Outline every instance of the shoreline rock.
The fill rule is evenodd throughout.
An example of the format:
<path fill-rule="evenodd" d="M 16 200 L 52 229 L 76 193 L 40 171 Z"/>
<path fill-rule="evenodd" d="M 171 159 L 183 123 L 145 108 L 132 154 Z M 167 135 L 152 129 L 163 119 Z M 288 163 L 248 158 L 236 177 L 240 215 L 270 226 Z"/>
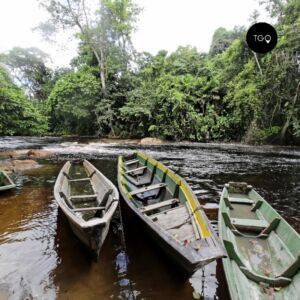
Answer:
<path fill-rule="evenodd" d="M 6 157 L 11 159 L 26 158 L 43 158 L 48 157 L 53 154 L 52 152 L 47 150 L 41 149 L 16 149 L 18 150 L 14 150 L 0 151 L 0 157 Z"/>
<path fill-rule="evenodd" d="M 30 169 L 39 168 L 41 165 L 35 161 L 33 160 L 28 159 L 26 160 L 19 160 L 8 159 L 0 161 L 0 169 L 9 172 L 17 172 Z"/>

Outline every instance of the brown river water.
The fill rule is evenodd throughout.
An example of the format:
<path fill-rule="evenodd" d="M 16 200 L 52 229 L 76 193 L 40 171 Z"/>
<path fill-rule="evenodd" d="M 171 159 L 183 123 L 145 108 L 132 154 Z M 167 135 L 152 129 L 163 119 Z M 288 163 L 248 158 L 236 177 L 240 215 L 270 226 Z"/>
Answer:
<path fill-rule="evenodd" d="M 0 194 L 0 299 L 153 299 L 193 299 L 191 284 L 150 239 L 143 227 L 121 200 L 121 219 L 118 211 L 115 215 L 106 241 L 97 262 L 92 260 L 72 233 L 64 216 L 58 208 L 53 196 L 53 187 L 57 174 L 66 160 L 84 157 L 89 160 L 116 184 L 118 155 L 128 154 L 137 149 L 144 151 L 169 167 L 187 180 L 203 204 L 209 202 L 218 203 L 223 185 L 229 181 L 245 181 L 254 186 L 282 215 L 300 233 L 300 215 L 299 211 L 300 195 L 300 148 L 286 147 L 255 147 L 225 144 L 176 144 L 152 146 L 107 144 L 102 144 L 95 140 L 83 140 L 48 138 L 0 138 L 0 151 L 25 148 L 42 148 L 56 153 L 51 158 L 37 159 L 41 167 L 15 173 L 11 176 L 17 185 L 16 190 Z M 229 299 L 221 262 L 209 264 L 202 272 L 201 281 L 204 299 Z"/>

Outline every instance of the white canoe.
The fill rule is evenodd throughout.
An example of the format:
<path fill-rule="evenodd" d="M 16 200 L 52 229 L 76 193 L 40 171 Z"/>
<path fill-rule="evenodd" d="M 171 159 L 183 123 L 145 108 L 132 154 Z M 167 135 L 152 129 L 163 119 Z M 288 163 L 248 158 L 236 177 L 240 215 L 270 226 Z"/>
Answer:
<path fill-rule="evenodd" d="M 54 196 L 59 206 L 67 218 L 74 233 L 79 239 L 97 258 L 107 235 L 112 217 L 118 207 L 119 199 L 119 194 L 117 189 L 110 180 L 109 180 L 87 160 L 84 160 L 82 165 L 86 173 L 86 177 L 73 179 L 69 174 L 72 165 L 70 161 L 65 163 L 58 176 L 54 188 Z M 79 193 L 77 188 L 77 194 L 74 194 L 74 188 L 71 187 L 77 184 L 91 184 L 92 193 L 86 194 L 83 191 Z"/>

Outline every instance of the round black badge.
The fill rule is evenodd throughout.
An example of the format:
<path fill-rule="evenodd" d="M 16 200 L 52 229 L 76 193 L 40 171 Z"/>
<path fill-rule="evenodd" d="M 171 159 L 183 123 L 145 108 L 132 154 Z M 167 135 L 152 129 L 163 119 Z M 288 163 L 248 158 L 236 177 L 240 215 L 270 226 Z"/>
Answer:
<path fill-rule="evenodd" d="M 249 48 L 255 52 L 260 53 L 266 53 L 271 51 L 276 46 L 277 42 L 277 33 L 273 26 L 267 23 L 261 22 L 255 24 L 250 27 L 247 33 L 247 34 L 246 38 Z"/>

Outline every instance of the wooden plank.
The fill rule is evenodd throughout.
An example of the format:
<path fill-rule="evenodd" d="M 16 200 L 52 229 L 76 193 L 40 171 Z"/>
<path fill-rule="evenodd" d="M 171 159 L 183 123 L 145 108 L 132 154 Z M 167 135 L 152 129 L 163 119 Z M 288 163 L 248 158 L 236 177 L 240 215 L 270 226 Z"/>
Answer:
<path fill-rule="evenodd" d="M 157 209 L 170 205 L 177 203 L 179 203 L 179 199 L 173 198 L 175 199 L 171 199 L 160 202 L 146 206 L 140 208 L 140 212 L 141 211 L 144 213 L 146 213 L 154 210 Z"/>
<path fill-rule="evenodd" d="M 184 224 L 184 223 L 189 217 L 189 215 L 186 206 L 181 206 L 156 214 L 152 215 L 151 218 L 152 220 L 166 230 L 172 229 Z"/>
<path fill-rule="evenodd" d="M 99 207 L 90 207 L 80 208 L 72 209 L 73 212 L 81 212 L 85 211 L 100 210 L 105 210 L 105 207 L 103 206 Z"/>
<path fill-rule="evenodd" d="M 153 190 L 161 188 L 166 186 L 167 185 L 163 183 L 160 183 L 156 184 L 148 186 L 138 189 L 132 191 L 128 193 L 128 194 L 132 196 L 138 194 Z"/>
<path fill-rule="evenodd" d="M 231 218 L 231 222 L 236 228 L 255 229 L 260 229 L 262 230 L 268 227 L 269 225 L 269 223 L 267 221 L 263 220 L 247 219 L 243 219 Z"/>
<path fill-rule="evenodd" d="M 133 159 L 135 160 L 131 160 L 124 163 L 125 166 L 128 166 L 139 162 L 139 160 L 137 159 Z"/>
<path fill-rule="evenodd" d="M 93 195 L 78 195 L 70 196 L 71 201 L 73 199 L 78 199 L 91 198 L 95 198 L 98 196 L 95 194 Z"/>
<path fill-rule="evenodd" d="M 72 179 L 68 181 L 70 182 L 74 182 L 87 181 L 91 179 L 89 178 L 81 178 L 77 179 Z"/>
<path fill-rule="evenodd" d="M 248 204 L 253 204 L 254 202 L 253 200 L 245 198 L 233 197 L 229 197 L 229 201 L 232 203 Z"/>
<path fill-rule="evenodd" d="M 184 243 L 184 241 L 190 242 L 194 242 L 196 239 L 194 231 L 192 225 L 188 223 L 186 223 L 181 226 L 182 227 L 170 229 L 167 231 L 176 239 L 182 243 Z"/>
<path fill-rule="evenodd" d="M 134 172 L 142 170 L 147 168 L 147 166 L 143 166 L 141 167 L 137 167 L 139 168 L 129 170 L 125 172 L 125 174 L 129 174 Z"/>

